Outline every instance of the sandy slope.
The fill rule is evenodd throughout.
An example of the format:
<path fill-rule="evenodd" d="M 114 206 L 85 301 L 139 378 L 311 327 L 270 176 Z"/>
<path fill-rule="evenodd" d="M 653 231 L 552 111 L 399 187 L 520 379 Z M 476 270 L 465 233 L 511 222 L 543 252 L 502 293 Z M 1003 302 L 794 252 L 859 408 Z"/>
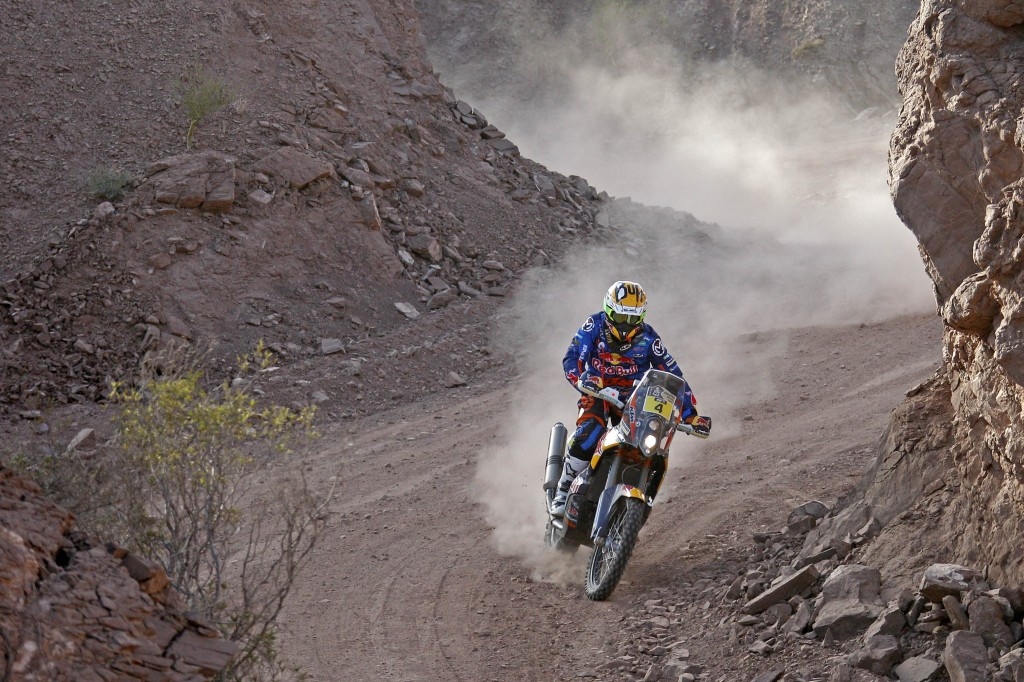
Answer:
<path fill-rule="evenodd" d="M 790 509 L 811 498 L 833 504 L 867 468 L 889 414 L 906 392 L 938 368 L 940 327 L 934 315 L 921 315 L 869 325 L 791 330 L 773 377 L 778 392 L 768 401 L 747 405 L 733 423 L 716 422 L 711 440 L 678 444 L 666 502 L 656 508 L 622 583 L 607 603 L 589 603 L 582 595 L 582 554 L 572 566 L 547 563 L 513 543 L 514 555 L 499 553 L 494 539 L 516 529 L 540 539 L 542 451 L 521 455 L 536 462 L 533 473 L 521 475 L 511 462 L 506 485 L 535 509 L 524 519 L 493 516 L 476 488 L 476 464 L 498 448 L 508 389 L 495 383 L 462 389 L 451 403 L 427 400 L 380 412 L 373 417 L 336 424 L 325 433 L 324 447 L 304 464 L 316 485 L 327 485 L 331 476 L 341 477 L 327 537 L 300 578 L 285 616 L 284 655 L 316 680 L 550 680 L 586 671 L 601 679 L 621 679 L 621 674 L 596 668 L 625 645 L 619 624 L 655 593 L 662 598 L 697 576 L 724 570 L 722 558 L 747 552 L 752 531 L 781 528 Z M 678 632 L 713 679 L 743 679 L 751 664 L 728 644 L 726 631 L 695 621 Z M 562 639 L 573 630 L 580 634 L 576 645 Z M 767 339 L 749 339 L 752 354 Z"/>

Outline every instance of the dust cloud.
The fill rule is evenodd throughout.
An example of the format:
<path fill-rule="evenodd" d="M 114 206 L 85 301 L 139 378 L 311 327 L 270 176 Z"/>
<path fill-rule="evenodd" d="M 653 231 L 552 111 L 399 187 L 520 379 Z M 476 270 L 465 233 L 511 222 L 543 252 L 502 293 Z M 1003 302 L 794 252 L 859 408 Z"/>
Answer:
<path fill-rule="evenodd" d="M 483 455 L 477 479 L 499 550 L 519 556 L 545 579 L 561 575 L 541 545 L 545 518 L 541 486 L 548 431 L 556 419 L 573 429 L 577 393 L 564 379 L 559 364 L 573 334 L 587 316 L 600 310 L 604 291 L 618 278 L 640 281 L 649 293 L 648 322 L 658 331 L 694 389 L 700 410 L 714 419 L 712 438 L 734 434 L 736 418 L 773 395 L 772 359 L 786 352 L 788 330 L 811 325 L 868 324 L 892 317 L 935 310 L 931 289 L 912 236 L 895 215 L 886 184 L 888 136 L 896 119 L 894 111 L 854 111 L 823 89 L 799 89 L 749 64 L 685 64 L 659 45 L 620 50 L 613 64 L 589 58 L 572 39 L 529 44 L 521 72 L 505 76 L 519 90 L 545 63 L 544 84 L 531 101 L 474 86 L 475 80 L 441 68 L 458 95 L 485 113 L 527 156 L 564 175 L 578 174 L 619 200 L 609 203 L 612 229 L 600 245 L 581 249 L 553 267 L 530 273 L 495 336 L 516 356 L 520 380 L 509 410 L 505 445 Z M 673 446 L 673 469 L 700 455 L 702 442 L 683 438 Z M 678 478 L 670 473 L 663 496 Z"/>

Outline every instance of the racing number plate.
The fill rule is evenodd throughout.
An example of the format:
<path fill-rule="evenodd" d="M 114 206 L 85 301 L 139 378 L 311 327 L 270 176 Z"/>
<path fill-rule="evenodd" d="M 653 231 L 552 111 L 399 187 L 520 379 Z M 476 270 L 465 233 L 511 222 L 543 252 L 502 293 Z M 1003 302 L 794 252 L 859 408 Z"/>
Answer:
<path fill-rule="evenodd" d="M 645 397 L 642 409 L 646 412 L 658 414 L 666 418 L 670 417 L 675 401 L 675 396 L 661 386 L 654 386 Z"/>

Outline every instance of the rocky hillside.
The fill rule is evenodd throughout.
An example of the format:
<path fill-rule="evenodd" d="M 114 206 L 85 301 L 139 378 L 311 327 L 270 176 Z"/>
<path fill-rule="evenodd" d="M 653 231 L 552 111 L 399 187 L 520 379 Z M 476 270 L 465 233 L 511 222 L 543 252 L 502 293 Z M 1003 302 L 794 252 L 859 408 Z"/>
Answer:
<path fill-rule="evenodd" d="M 985 570 L 1000 581 L 1021 585 L 1024 575 L 1024 429 L 1020 415 L 1024 398 L 1024 329 L 1021 255 L 1024 145 L 1019 127 L 1024 95 L 1019 83 L 1024 69 L 1024 2 L 964 3 L 925 1 L 896 66 L 904 101 L 890 151 L 890 183 L 897 211 L 919 240 L 946 328 L 944 340 L 945 369 L 928 390 L 950 407 L 936 412 L 933 428 L 944 435 L 905 443 L 903 460 L 891 467 L 897 471 L 913 468 L 930 469 L 922 504 L 934 504 L 934 530 L 950 540 L 952 554 Z M 912 537 L 923 529 L 903 527 L 899 534 Z"/>
<path fill-rule="evenodd" d="M 6 7 L 0 19 L 8 57 L 0 74 L 0 124 L 6 149 L 0 161 L 0 428 L 5 435 L 4 459 L 61 455 L 67 424 L 95 425 L 101 444 L 110 431 L 102 403 L 111 378 L 132 376 L 153 352 L 173 345 L 212 350 L 210 371 L 224 377 L 237 355 L 264 339 L 283 365 L 301 366 L 302 380 L 263 387 L 276 400 L 298 406 L 321 402 L 325 415 L 364 413 L 410 392 L 466 381 L 490 368 L 485 320 L 525 267 L 553 262 L 573 242 L 599 238 L 603 228 L 595 219 L 605 201 L 585 179 L 556 174 L 520 156 L 514 144 L 441 84 L 426 58 L 411 2 L 404 0 L 351 7 L 340 4 L 115 2 L 89 8 L 45 0 Z M 77 540 L 70 514 L 38 498 L 38 489 L 5 473 L 0 499 L 5 537 L 3 550 L 5 679 L 87 679 L 90 665 L 142 679 L 187 679 L 215 674 L 227 650 L 206 640 L 211 630 L 162 605 L 148 571 L 100 539 Z M 228 93 L 226 105 L 203 112 L 190 135 L 186 95 L 206 86 Z M 99 197 L 88 178 L 96 169 L 126 178 L 122 193 Z M 436 363 L 423 346 L 449 355 L 453 362 Z"/>
<path fill-rule="evenodd" d="M 351 12 L 338 8 L 267 4 L 186 6 L 172 10 L 158 3 L 133 3 L 96 15 L 46 0 L 20 4 L 0 19 L 2 31 L 13 38 L 0 101 L 0 126 L 8 132 L 0 200 L 4 210 L 0 343 L 0 406 L 22 412 L 101 397 L 105 382 L 134 368 L 147 351 L 172 343 L 217 344 L 228 359 L 263 338 L 285 359 L 356 349 L 361 340 L 396 328 L 419 312 L 504 293 L 513 273 L 527 265 L 547 263 L 578 235 L 592 233 L 598 193 L 583 179 L 559 176 L 525 159 L 487 120 L 440 85 L 423 51 L 411 2 L 391 2 Z M 199 120 L 190 150 L 184 93 L 205 83 L 224 87 L 231 102 Z M 112 203 L 88 196 L 87 174 L 96 168 L 129 174 L 134 190 Z"/>

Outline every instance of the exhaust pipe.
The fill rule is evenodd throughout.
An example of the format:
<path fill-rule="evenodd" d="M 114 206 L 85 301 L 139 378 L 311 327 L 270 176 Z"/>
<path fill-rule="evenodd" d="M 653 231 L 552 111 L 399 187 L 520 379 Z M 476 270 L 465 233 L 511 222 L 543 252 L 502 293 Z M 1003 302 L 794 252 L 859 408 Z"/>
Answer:
<path fill-rule="evenodd" d="M 553 426 L 550 433 L 543 489 L 551 490 L 556 488 L 562 473 L 567 436 L 567 428 L 560 422 L 556 422 Z"/>

